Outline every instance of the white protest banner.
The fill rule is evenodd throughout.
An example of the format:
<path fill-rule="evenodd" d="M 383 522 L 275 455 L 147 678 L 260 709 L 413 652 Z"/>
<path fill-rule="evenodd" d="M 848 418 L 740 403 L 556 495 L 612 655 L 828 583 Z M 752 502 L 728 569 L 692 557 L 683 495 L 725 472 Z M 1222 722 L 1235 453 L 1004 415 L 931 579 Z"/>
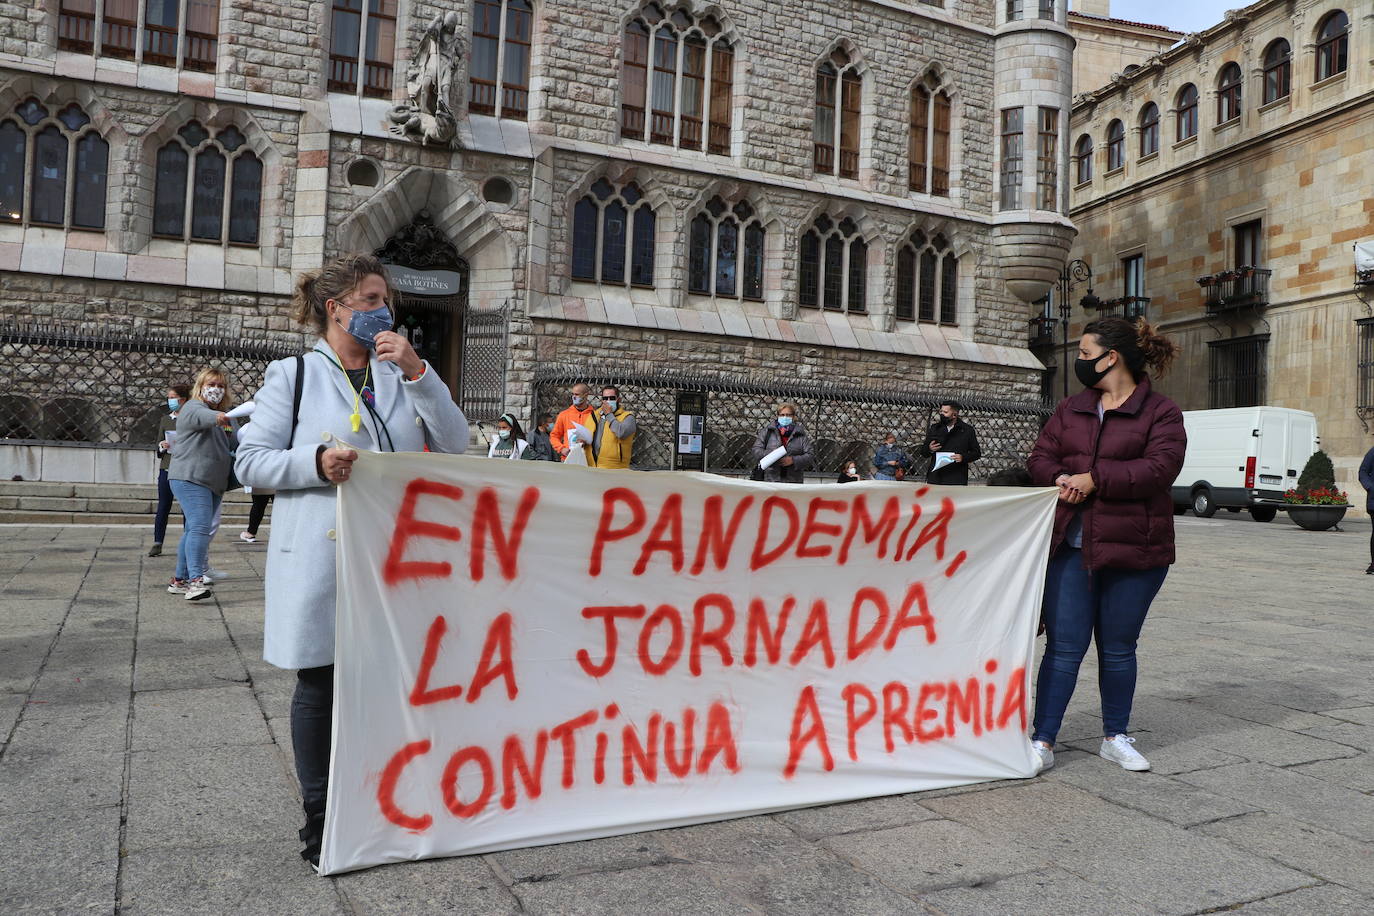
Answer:
<path fill-rule="evenodd" d="M 362 453 L 339 497 L 335 721 L 322 871 L 331 874 L 387 862 L 562 842 L 1035 773 L 1035 757 L 1026 735 L 1032 651 L 1055 500 L 1054 490 L 940 487 L 884 482 L 783 487 L 685 472 L 641 473 L 435 455 Z"/>

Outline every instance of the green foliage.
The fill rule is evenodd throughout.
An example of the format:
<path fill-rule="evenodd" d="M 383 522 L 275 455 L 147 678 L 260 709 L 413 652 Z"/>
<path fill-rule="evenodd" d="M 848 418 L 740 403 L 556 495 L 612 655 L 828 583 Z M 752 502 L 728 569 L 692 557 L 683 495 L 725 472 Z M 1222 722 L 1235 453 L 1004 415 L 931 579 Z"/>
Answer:
<path fill-rule="evenodd" d="M 1317 450 L 1308 460 L 1297 482 L 1298 491 L 1335 488 L 1334 468 L 1331 459 L 1324 451 Z"/>

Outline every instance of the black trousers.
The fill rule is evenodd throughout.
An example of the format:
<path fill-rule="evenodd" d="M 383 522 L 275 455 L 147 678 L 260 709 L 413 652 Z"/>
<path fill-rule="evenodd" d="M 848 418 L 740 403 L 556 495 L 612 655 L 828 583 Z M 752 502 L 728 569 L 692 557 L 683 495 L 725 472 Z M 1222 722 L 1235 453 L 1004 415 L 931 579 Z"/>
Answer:
<path fill-rule="evenodd" d="M 246 530 L 248 534 L 255 536 L 266 512 L 267 505 L 273 498 L 272 494 L 263 495 L 253 494 L 247 526 Z"/>
<path fill-rule="evenodd" d="M 301 788 L 304 809 L 307 819 L 324 816 L 331 749 L 331 741 L 334 665 L 300 669 L 291 707 L 291 730 L 296 769 Z"/>

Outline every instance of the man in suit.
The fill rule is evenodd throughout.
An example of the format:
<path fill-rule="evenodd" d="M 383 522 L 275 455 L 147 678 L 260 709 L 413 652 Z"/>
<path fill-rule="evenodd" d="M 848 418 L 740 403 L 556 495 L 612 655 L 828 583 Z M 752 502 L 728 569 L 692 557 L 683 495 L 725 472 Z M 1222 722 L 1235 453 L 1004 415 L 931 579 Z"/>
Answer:
<path fill-rule="evenodd" d="M 966 486 L 968 482 L 968 466 L 982 457 L 974 428 L 959 417 L 959 404 L 953 401 L 944 401 L 939 406 L 939 419 L 928 428 L 925 443 L 930 459 L 927 468 L 927 482 L 936 485 L 951 485 Z M 937 453 L 951 453 L 951 462 L 936 469 Z"/>

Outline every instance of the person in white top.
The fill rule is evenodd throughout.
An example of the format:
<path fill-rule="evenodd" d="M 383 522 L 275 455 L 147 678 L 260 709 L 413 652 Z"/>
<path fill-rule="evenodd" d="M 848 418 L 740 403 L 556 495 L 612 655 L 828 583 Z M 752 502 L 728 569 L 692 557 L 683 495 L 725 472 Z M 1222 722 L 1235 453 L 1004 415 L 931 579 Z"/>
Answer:
<path fill-rule="evenodd" d="M 516 418 L 511 413 L 504 413 L 497 420 L 497 437 L 491 441 L 488 453 L 489 458 L 521 459 L 524 452 L 529 445 L 524 437 L 524 433 Z"/>

